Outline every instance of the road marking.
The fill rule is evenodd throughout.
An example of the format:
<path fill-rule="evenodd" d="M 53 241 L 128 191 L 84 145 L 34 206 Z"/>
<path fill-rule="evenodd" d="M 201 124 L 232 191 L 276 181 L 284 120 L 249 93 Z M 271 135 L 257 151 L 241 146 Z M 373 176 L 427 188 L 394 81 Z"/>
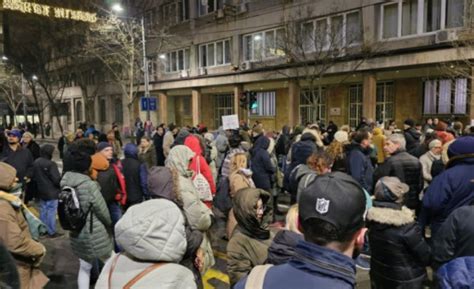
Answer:
<path fill-rule="evenodd" d="M 227 284 L 230 284 L 229 278 L 228 275 L 227 275 L 220 271 L 210 268 L 203 277 L 203 279 L 204 289 L 213 289 L 217 288 L 215 286 L 208 283 L 208 281 L 213 279 L 217 279 Z"/>

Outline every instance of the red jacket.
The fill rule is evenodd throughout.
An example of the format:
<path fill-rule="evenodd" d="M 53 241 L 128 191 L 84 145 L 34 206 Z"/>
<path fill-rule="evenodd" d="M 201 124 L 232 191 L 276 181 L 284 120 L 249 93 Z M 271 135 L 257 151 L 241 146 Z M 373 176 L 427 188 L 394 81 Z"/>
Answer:
<path fill-rule="evenodd" d="M 196 175 L 198 170 L 197 165 L 197 158 L 199 158 L 200 168 L 201 174 L 205 177 L 209 184 L 214 197 L 216 191 L 216 187 L 213 178 L 211 170 L 202 154 L 202 149 L 198 137 L 193 135 L 189 135 L 184 141 L 184 145 L 188 147 L 196 154 L 190 162 L 189 169 L 192 170 Z"/>

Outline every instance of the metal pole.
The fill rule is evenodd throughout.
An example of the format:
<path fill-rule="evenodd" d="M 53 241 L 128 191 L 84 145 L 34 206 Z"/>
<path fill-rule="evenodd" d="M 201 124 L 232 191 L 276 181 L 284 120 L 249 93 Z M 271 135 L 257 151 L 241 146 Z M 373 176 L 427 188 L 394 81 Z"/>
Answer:
<path fill-rule="evenodd" d="M 147 114 L 146 118 L 149 122 L 151 118 L 150 111 L 150 102 L 149 81 L 149 73 L 148 62 L 146 54 L 146 48 L 145 27 L 145 21 L 143 16 L 142 15 L 141 21 L 142 37 L 143 55 L 144 75 L 145 96 L 144 96 L 146 100 L 148 105 L 147 110 Z"/>
<path fill-rule="evenodd" d="M 22 68 L 21 77 L 21 90 L 22 98 L 23 108 L 23 112 L 25 120 L 24 126 L 25 124 L 25 130 L 29 130 L 28 129 L 27 121 L 28 123 L 27 117 L 26 102 L 26 98 L 24 78 L 23 70 Z"/>

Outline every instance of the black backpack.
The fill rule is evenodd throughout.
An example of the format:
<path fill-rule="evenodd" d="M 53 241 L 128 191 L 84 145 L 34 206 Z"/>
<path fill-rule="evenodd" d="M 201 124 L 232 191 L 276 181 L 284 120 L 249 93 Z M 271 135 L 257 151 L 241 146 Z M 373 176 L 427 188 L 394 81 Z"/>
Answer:
<path fill-rule="evenodd" d="M 91 203 L 86 213 L 81 206 L 76 192 L 74 188 L 65 185 L 59 195 L 58 202 L 58 217 L 62 228 L 69 231 L 80 232 L 86 224 L 88 215 L 91 213 L 92 204 Z M 90 231 L 92 234 L 92 215 L 90 221 Z"/>

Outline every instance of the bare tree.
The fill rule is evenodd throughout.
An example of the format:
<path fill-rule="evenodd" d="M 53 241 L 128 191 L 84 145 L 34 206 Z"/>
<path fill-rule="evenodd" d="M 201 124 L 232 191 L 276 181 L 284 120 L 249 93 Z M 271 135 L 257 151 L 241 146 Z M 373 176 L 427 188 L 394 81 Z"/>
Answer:
<path fill-rule="evenodd" d="M 5 65 L 3 73 L 0 74 L 0 94 L 7 104 L 10 109 L 13 113 L 13 122 L 15 126 L 17 123 L 17 112 L 20 107 L 22 103 L 21 86 L 21 81 L 22 81 L 20 72 L 16 70 L 11 65 Z"/>

